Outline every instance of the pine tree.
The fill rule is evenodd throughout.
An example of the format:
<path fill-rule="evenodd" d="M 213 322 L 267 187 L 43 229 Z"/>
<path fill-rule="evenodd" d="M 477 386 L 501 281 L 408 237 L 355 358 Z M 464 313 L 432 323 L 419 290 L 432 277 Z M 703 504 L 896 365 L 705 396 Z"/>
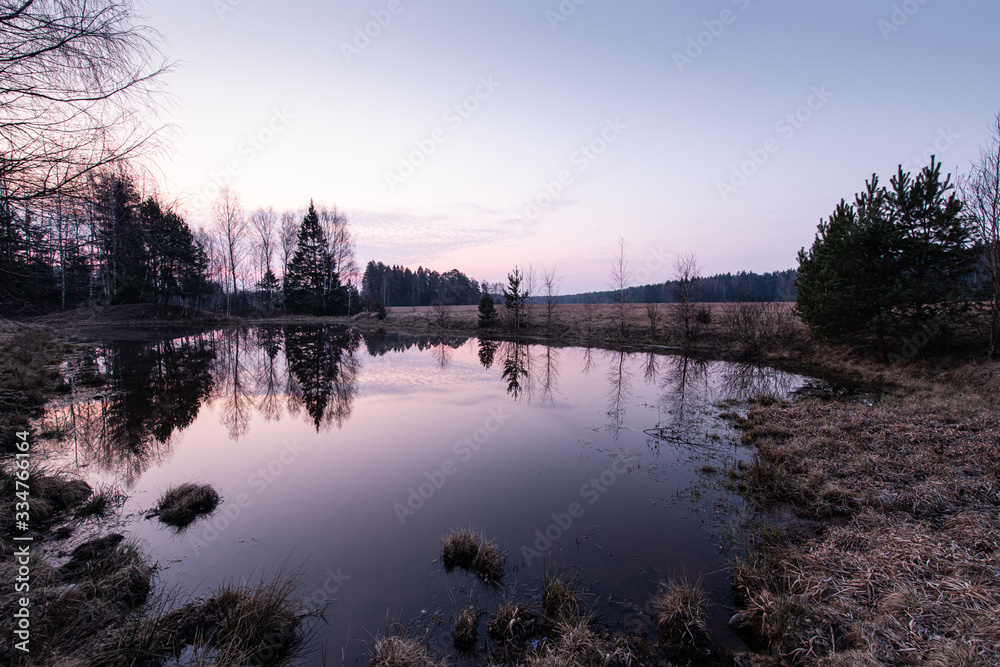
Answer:
<path fill-rule="evenodd" d="M 522 326 L 524 313 L 527 297 L 526 291 L 522 291 L 521 286 L 523 278 L 519 268 L 515 267 L 514 271 L 508 275 L 508 285 L 503 290 L 505 303 L 504 304 L 508 321 L 507 324 L 509 329 L 516 332 L 520 330 Z"/>
<path fill-rule="evenodd" d="M 941 179 L 940 164 L 934 160 L 915 178 L 900 169 L 892 180 L 892 190 L 879 186 L 875 175 L 851 205 L 842 200 L 833 215 L 820 225 L 812 248 L 799 251 L 796 311 L 817 338 L 840 342 L 862 343 L 874 340 L 883 357 L 888 359 L 888 339 L 895 337 L 909 338 L 921 331 L 934 337 L 947 332 L 948 324 L 967 309 L 967 299 L 960 298 L 970 281 L 974 267 L 967 233 L 962 224 L 962 203 L 953 193 L 949 178 Z"/>
<path fill-rule="evenodd" d="M 332 261 L 325 236 L 313 203 L 309 207 L 299 230 L 296 250 L 288 266 L 285 278 L 284 289 L 287 307 L 290 311 L 317 315 L 330 314 L 335 304 L 331 302 L 331 286 L 328 278 Z M 334 289 L 339 290 L 339 281 L 334 273 Z"/>
<path fill-rule="evenodd" d="M 486 293 L 481 298 L 479 304 L 478 327 L 484 329 L 492 328 L 496 323 L 498 315 L 495 306 L 494 300 L 490 294 Z"/>

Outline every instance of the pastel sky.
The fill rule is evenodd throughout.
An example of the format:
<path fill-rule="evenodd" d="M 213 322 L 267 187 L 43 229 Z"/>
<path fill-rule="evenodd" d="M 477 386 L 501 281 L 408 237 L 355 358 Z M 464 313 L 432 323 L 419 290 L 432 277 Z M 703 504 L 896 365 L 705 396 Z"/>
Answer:
<path fill-rule="evenodd" d="M 933 151 L 951 172 L 964 172 L 988 137 L 990 121 L 1000 107 L 1000 4 L 993 0 L 839 0 L 835 2 L 728 0 L 676 2 L 644 0 L 355 0 L 347 1 L 151 0 L 141 7 L 148 23 L 163 34 L 166 56 L 179 65 L 165 82 L 175 100 L 163 119 L 173 124 L 172 156 L 160 166 L 166 188 L 196 226 L 208 222 L 216 182 L 230 181 L 247 208 L 303 209 L 311 198 L 348 212 L 361 260 L 460 269 L 476 278 L 499 281 L 515 263 L 558 266 L 564 293 L 606 288 L 617 236 L 625 238 L 632 266 L 647 283 L 670 278 L 669 256 L 693 250 L 707 272 L 782 269 L 795 266 L 795 251 L 811 242 L 817 223 L 876 172 L 886 181 L 900 163 L 916 169 Z"/>

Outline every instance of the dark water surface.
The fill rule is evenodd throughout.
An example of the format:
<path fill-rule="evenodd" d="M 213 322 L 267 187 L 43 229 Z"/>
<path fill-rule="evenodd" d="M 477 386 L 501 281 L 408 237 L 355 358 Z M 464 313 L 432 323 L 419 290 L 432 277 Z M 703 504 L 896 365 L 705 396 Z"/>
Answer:
<path fill-rule="evenodd" d="M 303 660 L 310 665 L 324 645 L 331 664 L 363 658 L 374 635 L 401 618 L 427 630 L 443 655 L 449 637 L 451 617 L 472 601 L 492 611 L 499 597 L 460 572 L 445 574 L 439 562 L 442 533 L 471 525 L 509 549 L 507 589 L 524 598 L 539 588 L 545 570 L 579 574 L 602 621 L 620 630 L 639 630 L 650 619 L 641 609 L 663 579 L 681 572 L 703 576 L 715 603 L 710 626 L 715 639 L 738 644 L 726 628 L 729 581 L 721 546 L 742 502 L 725 488 L 724 468 L 745 455 L 737 435 L 719 415 L 732 403 L 762 396 L 784 396 L 806 383 L 806 378 L 760 367 L 666 355 L 482 342 L 478 340 L 361 335 L 334 328 L 285 326 L 227 330 L 157 342 L 106 342 L 74 373 L 107 375 L 110 383 L 94 397 L 65 402 L 49 411 L 44 427 L 67 433 L 63 441 L 47 445 L 53 458 L 79 469 L 93 483 L 118 484 L 129 496 L 115 529 L 139 539 L 160 566 L 160 586 L 199 596 L 223 582 L 256 579 L 285 565 L 303 570 L 302 604 L 326 606 L 326 623 L 314 618 L 318 649 Z M 142 516 L 168 487 L 190 481 L 211 483 L 224 497 L 219 510 L 180 533 Z"/>

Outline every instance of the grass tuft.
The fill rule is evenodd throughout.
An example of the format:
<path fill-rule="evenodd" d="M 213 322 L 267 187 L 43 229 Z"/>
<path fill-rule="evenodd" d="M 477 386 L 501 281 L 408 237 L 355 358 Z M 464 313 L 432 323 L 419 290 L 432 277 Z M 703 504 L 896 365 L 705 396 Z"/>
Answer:
<path fill-rule="evenodd" d="M 707 638 L 708 632 L 706 621 L 708 601 L 700 578 L 692 581 L 684 574 L 677 578 L 671 578 L 667 583 L 661 583 L 659 590 L 652 600 L 652 607 L 655 612 L 656 625 L 661 634 L 668 639 L 695 644 Z"/>
<path fill-rule="evenodd" d="M 80 518 L 88 518 L 92 517 L 100 519 L 106 518 L 110 513 L 123 505 L 128 498 L 117 486 L 103 486 L 93 492 L 89 498 L 76 509 L 76 516 Z"/>
<path fill-rule="evenodd" d="M 157 508 L 150 514 L 157 517 L 162 522 L 177 528 L 184 528 L 201 516 L 212 513 L 221 501 L 217 492 L 211 486 L 206 484 L 202 485 L 190 483 L 186 483 L 170 489 L 160 498 Z"/>
<path fill-rule="evenodd" d="M 546 620 L 552 625 L 578 623 L 581 617 L 582 605 L 581 597 L 578 591 L 579 587 L 577 578 L 545 573 L 543 581 L 542 594 L 542 609 Z"/>
<path fill-rule="evenodd" d="M 469 606 L 462 610 L 455 622 L 452 633 L 452 638 L 455 648 L 463 652 L 470 652 L 475 648 L 478 638 L 478 630 L 479 620 L 482 612 L 474 606 Z"/>
<path fill-rule="evenodd" d="M 395 632 L 377 639 L 369 663 L 370 667 L 442 667 L 445 663 L 434 660 L 429 649 L 422 641 L 408 636 L 401 628 Z"/>
<path fill-rule="evenodd" d="M 442 564 L 448 573 L 457 568 L 466 570 L 474 574 L 486 585 L 495 587 L 501 584 L 505 575 L 506 553 L 492 540 L 485 539 L 485 535 L 469 528 L 451 532 L 442 538 Z"/>

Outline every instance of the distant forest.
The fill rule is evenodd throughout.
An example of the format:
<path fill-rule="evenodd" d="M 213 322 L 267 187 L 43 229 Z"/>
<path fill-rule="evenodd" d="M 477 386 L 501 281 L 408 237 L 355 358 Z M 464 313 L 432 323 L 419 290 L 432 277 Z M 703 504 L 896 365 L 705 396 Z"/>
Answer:
<path fill-rule="evenodd" d="M 760 274 L 744 271 L 734 274 L 728 272 L 707 277 L 694 277 L 691 282 L 692 300 L 702 302 L 718 302 L 741 301 L 764 302 L 794 301 L 796 296 L 795 281 L 797 273 L 795 269 Z M 681 281 L 672 280 L 663 283 L 629 287 L 625 289 L 625 300 L 631 303 L 676 303 L 682 291 Z M 617 303 L 619 296 L 618 290 L 597 291 L 557 297 L 556 302 L 564 304 L 595 303 Z"/>

